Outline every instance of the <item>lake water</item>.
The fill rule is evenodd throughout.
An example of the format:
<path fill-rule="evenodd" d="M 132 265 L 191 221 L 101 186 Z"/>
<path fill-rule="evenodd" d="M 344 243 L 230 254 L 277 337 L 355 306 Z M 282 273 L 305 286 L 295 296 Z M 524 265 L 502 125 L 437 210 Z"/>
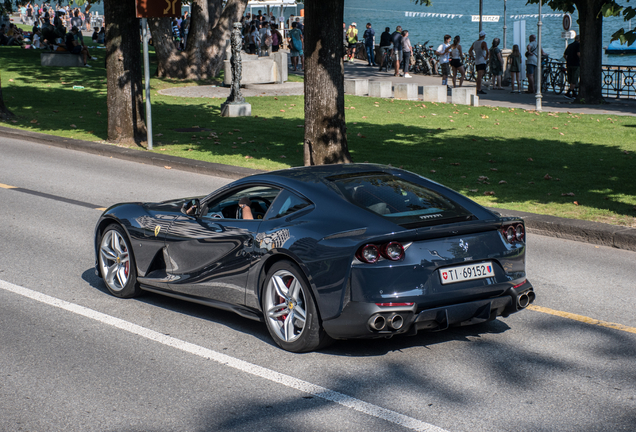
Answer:
<path fill-rule="evenodd" d="M 436 47 L 442 42 L 444 34 L 460 35 L 465 52 L 478 37 L 479 23 L 471 21 L 471 15 L 479 15 L 479 0 L 433 0 L 430 7 L 416 5 L 412 0 L 345 0 L 344 20 L 348 25 L 352 22 L 356 22 L 360 33 L 363 33 L 367 22 L 371 23 L 376 32 L 376 42 L 386 26 L 394 32 L 396 25 L 401 25 L 403 29 L 407 29 L 412 43 L 423 43 L 428 40 Z M 562 12 L 554 11 L 544 4 L 541 13 L 546 16 L 542 20 L 542 43 L 544 51 L 554 58 L 561 58 L 565 47 L 565 40 L 561 38 L 562 26 Z M 533 17 L 524 17 L 526 24 L 526 35 L 537 34 L 538 4 L 526 5 L 526 0 L 507 0 L 507 47 L 512 49 L 513 33 L 513 22 L 519 20 L 521 15 L 536 15 Z M 482 22 L 482 28 L 487 34 L 486 40 L 490 44 L 495 36 L 501 39 L 500 47 L 503 47 L 503 0 L 483 0 L 483 15 L 500 15 L 499 23 Z M 614 32 L 623 27 L 628 27 L 628 23 L 619 18 L 603 18 L 603 46 L 607 46 Z M 607 56 L 603 53 L 603 64 L 636 66 L 636 56 Z M 577 24 L 578 14 L 573 14 L 573 31 L 580 32 Z M 419 14 L 406 14 L 410 12 L 416 12 Z M 411 16 L 424 14 L 430 16 Z"/>

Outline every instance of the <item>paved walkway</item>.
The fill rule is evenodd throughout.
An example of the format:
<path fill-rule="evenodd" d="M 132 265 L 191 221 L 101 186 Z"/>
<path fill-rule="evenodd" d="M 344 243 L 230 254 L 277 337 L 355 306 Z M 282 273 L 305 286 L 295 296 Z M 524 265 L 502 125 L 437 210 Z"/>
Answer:
<path fill-rule="evenodd" d="M 606 104 L 592 106 L 572 103 L 562 95 L 556 95 L 549 91 L 542 99 L 542 107 L 544 111 L 564 112 L 568 111 L 587 114 L 629 115 L 636 116 L 636 100 L 626 100 L 608 99 Z M 368 67 L 366 61 L 356 60 L 352 62 L 345 62 L 345 79 L 366 78 L 370 80 L 391 80 L 394 84 L 403 82 L 417 83 L 422 94 L 421 86 L 428 85 L 441 85 L 441 77 L 418 74 L 412 74 L 412 78 L 395 77 L 392 72 L 380 71 L 375 67 Z M 505 90 L 485 90 L 488 94 L 480 96 L 480 105 L 485 106 L 496 106 L 534 110 L 536 106 L 536 98 L 534 94 L 511 94 L 509 88 Z M 304 91 L 304 84 L 287 82 L 283 84 L 247 85 L 242 92 L 245 97 L 264 96 L 302 95 Z M 200 86 L 195 87 L 188 87 L 172 88 L 160 91 L 161 94 L 186 97 L 209 97 L 228 98 L 230 87 Z M 474 82 L 465 81 L 464 86 L 469 87 L 476 87 Z M 290 71 L 290 74 L 303 74 Z M 451 93 L 449 89 L 449 103 Z"/>

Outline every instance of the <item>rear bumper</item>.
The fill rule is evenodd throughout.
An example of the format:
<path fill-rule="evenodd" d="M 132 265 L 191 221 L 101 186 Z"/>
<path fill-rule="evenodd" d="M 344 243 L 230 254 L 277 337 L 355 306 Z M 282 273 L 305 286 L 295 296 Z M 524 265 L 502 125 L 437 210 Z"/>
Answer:
<path fill-rule="evenodd" d="M 323 322 L 323 326 L 328 335 L 336 339 L 371 338 L 388 337 L 400 334 L 414 335 L 419 331 L 441 331 L 453 326 L 460 326 L 471 325 L 493 320 L 500 316 L 504 317 L 523 309 L 535 299 L 533 287 L 527 280 L 517 288 L 510 286 L 501 296 L 422 310 L 417 313 L 417 303 L 412 306 L 381 307 L 373 303 L 351 302 L 347 304 L 339 317 Z M 384 326 L 380 329 L 372 328 L 371 323 L 376 320 L 378 316 L 383 317 L 376 321 L 384 322 Z M 402 325 L 398 328 L 391 327 L 390 323 L 397 322 L 396 315 L 401 319 Z"/>

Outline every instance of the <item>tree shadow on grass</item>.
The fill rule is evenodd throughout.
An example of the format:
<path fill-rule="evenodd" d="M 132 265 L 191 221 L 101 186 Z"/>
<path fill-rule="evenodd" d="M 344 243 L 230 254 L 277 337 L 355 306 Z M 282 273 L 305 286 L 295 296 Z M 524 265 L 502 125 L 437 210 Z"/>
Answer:
<path fill-rule="evenodd" d="M 579 140 L 571 142 L 523 136 L 502 139 L 494 128 L 492 134 L 457 134 L 459 126 L 444 129 L 427 126 L 426 119 L 418 126 L 395 123 L 375 124 L 369 120 L 348 121 L 348 145 L 354 161 L 388 164 L 416 172 L 473 197 L 483 197 L 485 192 L 494 192 L 489 201 L 493 206 L 524 202 L 570 206 L 574 212 L 575 203 L 629 217 L 635 216 L 632 173 L 633 153 L 624 154 L 618 147 Z M 247 98 L 253 107 L 253 117 L 225 118 L 220 116 L 221 99 L 179 98 L 153 95 L 153 122 L 156 149 L 163 148 L 167 154 L 213 161 L 222 156 L 226 162 L 250 167 L 246 160 L 268 162 L 270 166 L 303 165 L 303 97 L 273 98 Z M 105 140 L 107 136 L 105 69 L 55 68 L 32 67 L 34 62 L 39 63 L 39 51 L 24 51 L 10 57 L 6 71 L 20 73 L 21 69 L 32 71 L 31 75 L 15 78 L 27 85 L 3 87 L 6 104 L 18 117 L 13 125 L 35 131 L 79 138 Z M 216 138 L 207 131 L 176 132 L 196 126 L 210 129 L 218 134 Z M 67 83 L 60 87 L 47 87 L 52 80 Z M 82 85 L 85 89 L 73 90 L 74 85 Z M 280 108 L 287 112 L 279 115 Z"/>

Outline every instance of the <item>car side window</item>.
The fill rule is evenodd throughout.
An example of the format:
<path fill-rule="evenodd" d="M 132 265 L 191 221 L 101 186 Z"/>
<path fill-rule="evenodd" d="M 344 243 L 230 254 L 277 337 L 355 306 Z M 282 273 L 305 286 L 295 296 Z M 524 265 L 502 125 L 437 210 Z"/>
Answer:
<path fill-rule="evenodd" d="M 207 210 L 204 217 L 210 218 L 227 219 L 248 219 L 244 215 L 243 206 L 247 206 L 252 217 L 251 219 L 263 219 L 268 210 L 280 192 L 280 189 L 269 186 L 250 186 L 235 190 L 220 198 L 214 200 L 207 204 Z"/>
<path fill-rule="evenodd" d="M 283 190 L 274 203 L 268 214 L 268 219 L 273 219 L 287 216 L 297 211 L 305 208 L 311 205 L 311 203 L 295 194 L 287 190 Z"/>

